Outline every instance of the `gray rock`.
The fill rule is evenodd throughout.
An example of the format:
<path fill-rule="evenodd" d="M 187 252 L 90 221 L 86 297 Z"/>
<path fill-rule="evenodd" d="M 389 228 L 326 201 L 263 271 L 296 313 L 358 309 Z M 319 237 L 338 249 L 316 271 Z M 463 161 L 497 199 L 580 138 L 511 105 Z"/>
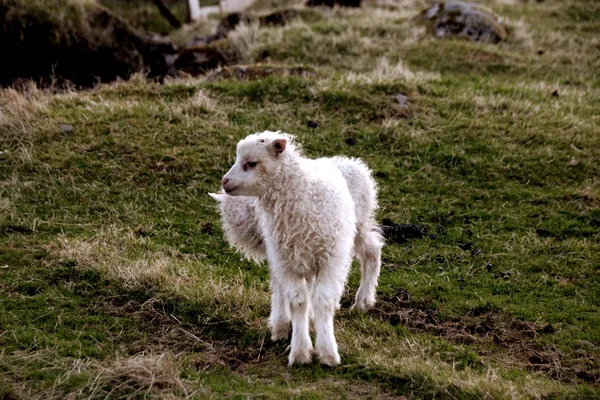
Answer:
<path fill-rule="evenodd" d="M 63 133 L 71 133 L 75 130 L 73 126 L 69 124 L 61 124 L 60 123 L 59 128 Z"/>
<path fill-rule="evenodd" d="M 507 33 L 502 24 L 500 17 L 489 9 L 480 5 L 473 3 L 457 1 L 438 1 L 429 8 L 423 11 L 419 17 L 421 21 L 427 28 L 429 32 L 439 38 L 455 37 L 468 39 L 473 41 L 497 43 L 506 39 Z"/>

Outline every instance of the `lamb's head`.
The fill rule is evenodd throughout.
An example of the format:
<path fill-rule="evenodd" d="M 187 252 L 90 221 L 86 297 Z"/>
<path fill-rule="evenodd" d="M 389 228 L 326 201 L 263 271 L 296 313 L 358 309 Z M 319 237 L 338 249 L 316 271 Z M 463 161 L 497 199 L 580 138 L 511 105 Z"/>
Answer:
<path fill-rule="evenodd" d="M 235 163 L 223 178 L 223 188 L 228 195 L 235 196 L 262 196 L 267 190 L 269 183 L 273 181 L 275 172 L 281 164 L 298 155 L 293 136 L 278 132 L 266 131 L 248 136 L 237 144 L 236 157 Z"/>

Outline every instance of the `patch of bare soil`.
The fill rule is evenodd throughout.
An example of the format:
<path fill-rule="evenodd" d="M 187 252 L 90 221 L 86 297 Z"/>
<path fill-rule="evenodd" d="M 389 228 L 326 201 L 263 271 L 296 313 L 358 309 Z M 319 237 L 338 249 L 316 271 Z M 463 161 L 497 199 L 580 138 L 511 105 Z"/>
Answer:
<path fill-rule="evenodd" d="M 140 341 L 128 344 L 128 352 L 135 354 L 142 352 L 156 352 L 169 351 L 175 353 L 184 352 L 195 352 L 198 356 L 195 362 L 198 369 L 204 369 L 215 366 L 225 366 L 237 371 L 242 371 L 250 364 L 255 364 L 265 357 L 272 358 L 287 357 L 285 341 L 273 343 L 268 336 L 267 330 L 245 325 L 240 321 L 224 319 L 216 316 L 204 313 L 199 308 L 197 315 L 177 316 L 172 301 L 167 302 L 154 297 L 143 303 L 135 301 L 122 302 L 119 298 L 114 298 L 109 301 L 105 301 L 104 306 L 109 314 L 120 317 L 133 318 L 142 323 L 144 335 L 140 335 Z M 195 321 L 189 321 L 192 317 Z"/>
<path fill-rule="evenodd" d="M 410 294 L 404 290 L 399 290 L 391 296 L 381 296 L 378 300 L 378 307 L 371 311 L 394 326 L 400 324 L 415 332 L 425 332 L 442 337 L 454 343 L 474 345 L 479 354 L 490 357 L 503 364 L 543 373 L 554 379 L 570 383 L 581 381 L 594 384 L 600 384 L 600 356 L 596 354 L 579 354 L 567 355 L 553 345 L 542 345 L 538 340 L 543 335 L 550 335 L 556 333 L 556 328 L 550 324 L 543 324 L 520 320 L 506 315 L 499 314 L 488 307 L 476 308 L 460 318 L 445 319 L 427 302 L 412 301 Z"/>

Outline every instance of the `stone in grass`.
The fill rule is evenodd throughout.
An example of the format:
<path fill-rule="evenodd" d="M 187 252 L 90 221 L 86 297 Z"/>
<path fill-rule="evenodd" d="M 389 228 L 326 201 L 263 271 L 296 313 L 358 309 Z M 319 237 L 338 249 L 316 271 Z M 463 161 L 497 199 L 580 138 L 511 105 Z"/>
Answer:
<path fill-rule="evenodd" d="M 60 123 L 59 128 L 63 133 L 70 133 L 74 132 L 74 128 L 73 125 L 67 124 L 61 124 Z"/>
<path fill-rule="evenodd" d="M 427 9 L 422 12 L 419 18 L 426 27 L 429 32 L 439 38 L 455 37 L 462 38 L 466 38 L 473 41 L 497 43 L 506 39 L 507 33 L 502 24 L 500 17 L 487 8 L 474 3 L 456 1 L 438 1 Z"/>

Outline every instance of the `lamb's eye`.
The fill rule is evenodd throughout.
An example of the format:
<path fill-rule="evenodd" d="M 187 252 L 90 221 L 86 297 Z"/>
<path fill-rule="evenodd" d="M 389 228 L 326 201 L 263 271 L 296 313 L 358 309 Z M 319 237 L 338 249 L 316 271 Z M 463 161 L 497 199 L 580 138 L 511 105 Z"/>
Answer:
<path fill-rule="evenodd" d="M 247 166 L 250 168 L 252 168 L 256 167 L 257 163 L 258 162 L 247 162 Z"/>

